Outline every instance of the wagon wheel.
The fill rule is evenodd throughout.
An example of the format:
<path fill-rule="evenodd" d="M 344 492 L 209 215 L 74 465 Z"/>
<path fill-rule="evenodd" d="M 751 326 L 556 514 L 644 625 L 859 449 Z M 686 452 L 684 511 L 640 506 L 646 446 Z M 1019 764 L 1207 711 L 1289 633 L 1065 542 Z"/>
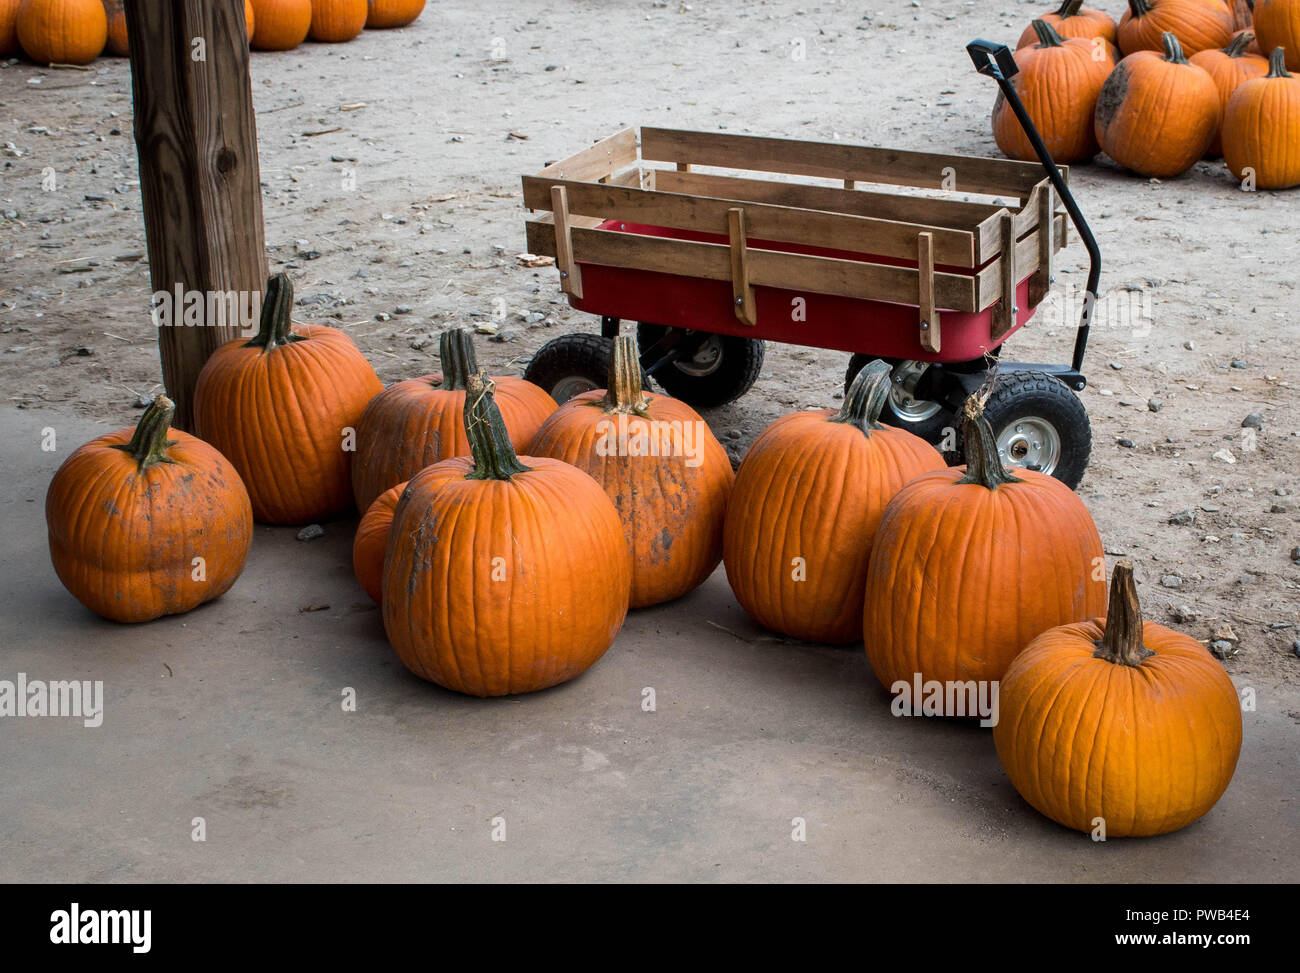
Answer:
<path fill-rule="evenodd" d="M 1050 474 L 1073 489 L 1078 487 L 1088 463 L 1092 443 L 1090 422 L 1083 403 L 1065 384 L 1046 372 L 1028 370 L 1009 372 L 998 376 L 994 389 L 984 407 L 984 414 L 993 431 L 1003 465 L 1009 468 L 1025 468 Z"/>
<path fill-rule="evenodd" d="M 559 336 L 543 345 L 535 354 L 524 372 L 524 378 L 546 391 L 560 404 L 577 395 L 606 386 L 613 353 L 613 340 L 597 335 L 574 333 Z"/>
<path fill-rule="evenodd" d="M 952 445 L 954 429 L 959 434 L 961 424 L 945 403 L 915 396 L 916 383 L 925 369 L 925 363 L 893 359 L 885 359 L 894 369 L 889 397 L 881 414 L 881 421 L 906 430 L 939 447 L 943 444 L 946 437 Z M 860 370 L 877 356 L 852 354 L 844 380 L 846 391 Z M 952 465 L 962 462 L 960 448 L 944 452 L 945 459 Z"/>
<path fill-rule="evenodd" d="M 700 408 L 720 406 L 741 397 L 751 388 L 762 369 L 765 345 L 761 340 L 732 336 L 708 334 L 688 356 L 665 363 L 653 372 L 653 377 L 667 394 Z M 638 344 L 645 364 L 645 356 L 669 334 L 670 328 L 655 324 L 640 322 L 637 331 Z M 680 331 L 684 336 L 695 337 L 698 332 Z"/>

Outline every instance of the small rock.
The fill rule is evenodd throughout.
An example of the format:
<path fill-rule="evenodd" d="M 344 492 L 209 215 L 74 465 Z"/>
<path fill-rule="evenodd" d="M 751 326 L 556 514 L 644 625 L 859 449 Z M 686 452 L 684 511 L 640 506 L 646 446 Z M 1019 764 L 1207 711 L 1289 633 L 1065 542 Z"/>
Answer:
<path fill-rule="evenodd" d="M 1242 421 L 1241 428 L 1251 428 L 1262 431 L 1263 427 L 1263 419 L 1258 413 L 1249 413 Z"/>
<path fill-rule="evenodd" d="M 1217 451 L 1213 454 L 1213 458 L 1229 464 L 1234 464 L 1238 461 L 1232 452 L 1226 448 Z"/>
<path fill-rule="evenodd" d="M 1187 350 L 1194 350 L 1195 348 L 1194 342 L 1189 339 L 1184 342 L 1183 347 Z"/>
<path fill-rule="evenodd" d="M 325 532 L 322 526 L 318 524 L 312 524 L 304 527 L 296 534 L 298 541 L 310 541 L 324 536 Z"/>
<path fill-rule="evenodd" d="M 1291 491 L 1288 488 L 1284 487 L 1279 487 L 1274 490 L 1276 496 L 1289 496 Z"/>
<path fill-rule="evenodd" d="M 507 328 L 503 328 L 496 334 L 489 337 L 489 341 L 497 343 L 503 343 L 515 340 L 517 337 L 517 333 L 515 329 Z"/>
<path fill-rule="evenodd" d="M 1298 639 L 1293 641 L 1292 648 L 1293 654 L 1300 658 L 1300 639 Z"/>
<path fill-rule="evenodd" d="M 1232 643 L 1225 640 L 1215 640 L 1210 643 L 1210 650 L 1215 657 L 1224 660 L 1228 659 L 1235 655 L 1237 650 Z"/>
<path fill-rule="evenodd" d="M 1123 370 L 1123 364 L 1117 361 L 1111 361 L 1109 364 L 1110 368 L 1117 371 Z"/>
<path fill-rule="evenodd" d="M 1163 404 L 1162 400 L 1155 398 L 1149 399 L 1147 404 L 1149 411 L 1154 413 L 1160 411 Z"/>
<path fill-rule="evenodd" d="M 142 394 L 137 396 L 132 404 L 133 408 L 142 409 L 148 408 L 153 403 L 153 397 Z"/>
<path fill-rule="evenodd" d="M 1179 606 L 1170 610 L 1170 616 L 1173 621 L 1180 624 L 1186 624 L 1194 622 L 1200 617 L 1199 613 L 1187 606 Z"/>
<path fill-rule="evenodd" d="M 1256 578 L 1250 575 L 1240 575 L 1237 580 L 1237 584 L 1242 585 L 1252 585 L 1256 583 Z"/>
<path fill-rule="evenodd" d="M 387 321 L 391 320 L 391 316 L 386 312 L 380 312 L 375 315 L 375 320 L 380 321 Z"/>
<path fill-rule="evenodd" d="M 1287 513 L 1289 508 L 1285 505 L 1280 503 L 1273 503 L 1270 507 L 1269 512 L 1273 514 L 1280 514 Z"/>
<path fill-rule="evenodd" d="M 1234 643 L 1238 642 L 1239 638 L 1229 624 L 1223 624 L 1213 633 L 1212 638 L 1218 640 L 1225 640 Z"/>
<path fill-rule="evenodd" d="M 1174 589 L 1181 587 L 1183 579 L 1179 575 L 1173 574 L 1168 574 L 1161 577 L 1160 582 L 1163 587 Z"/>
<path fill-rule="evenodd" d="M 400 304 L 394 308 L 394 314 L 403 315 L 410 313 L 413 309 L 412 305 Z"/>
<path fill-rule="evenodd" d="M 94 355 L 94 346 L 83 346 L 77 348 L 75 354 L 80 357 L 86 357 Z"/>
<path fill-rule="evenodd" d="M 1244 369 L 1248 367 L 1246 362 L 1239 360 L 1234 360 L 1230 362 L 1230 367 L 1234 369 Z"/>
<path fill-rule="evenodd" d="M 1292 562 L 1300 564 L 1300 546 L 1292 548 L 1290 555 Z"/>
<path fill-rule="evenodd" d="M 1132 440 L 1127 438 L 1120 438 L 1117 442 L 1118 445 L 1123 448 L 1133 448 L 1134 444 Z"/>
<path fill-rule="evenodd" d="M 726 438 L 730 440 L 739 440 L 742 435 L 741 430 L 737 428 L 733 428 L 726 431 L 725 434 Z"/>
<path fill-rule="evenodd" d="M 1220 506 L 1213 504 L 1201 504 L 1200 509 L 1205 512 L 1210 513 L 1216 513 L 1222 510 Z"/>
<path fill-rule="evenodd" d="M 1196 511 L 1191 508 L 1188 508 L 1171 515 L 1168 519 L 1169 525 L 1181 526 L 1194 524 L 1196 519 Z"/>

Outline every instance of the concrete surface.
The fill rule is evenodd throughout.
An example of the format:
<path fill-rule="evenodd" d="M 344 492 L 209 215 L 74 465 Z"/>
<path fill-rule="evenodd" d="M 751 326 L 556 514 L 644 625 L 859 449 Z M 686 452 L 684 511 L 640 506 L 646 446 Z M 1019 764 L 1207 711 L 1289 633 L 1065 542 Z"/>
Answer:
<path fill-rule="evenodd" d="M 767 642 L 733 602 L 721 571 L 679 604 L 633 614 L 612 650 L 580 680 L 534 696 L 485 701 L 457 696 L 409 676 L 385 642 L 379 615 L 349 573 L 352 522 L 329 523 L 325 538 L 304 544 L 288 529 L 258 528 L 246 573 L 225 597 L 188 615 L 130 627 L 100 621 L 63 590 L 48 563 L 42 503 L 49 476 L 73 447 L 109 428 L 49 413 L 9 409 L 0 428 L 4 552 L 0 567 L 0 677 L 103 679 L 106 716 L 97 730 L 65 717 L 0 719 L 0 881 L 775 880 L 896 881 L 1294 881 L 1300 846 L 1296 797 L 1300 700 L 1294 690 L 1259 685 L 1259 712 L 1246 714 L 1244 751 L 1233 784 L 1208 817 L 1174 836 L 1098 844 L 1043 819 L 1017 797 L 999 767 L 989 733 L 974 726 L 893 716 L 860 651 Z M 59 451 L 42 453 L 37 444 L 46 425 L 57 429 Z M 642 688 L 654 687 L 658 712 L 642 712 Z M 343 687 L 356 689 L 357 712 L 341 710 Z M 790 839 L 794 817 L 807 819 L 807 841 Z M 206 819 L 206 842 L 190 840 L 194 817 Z M 496 817 L 505 818 L 506 841 L 491 840 Z"/>

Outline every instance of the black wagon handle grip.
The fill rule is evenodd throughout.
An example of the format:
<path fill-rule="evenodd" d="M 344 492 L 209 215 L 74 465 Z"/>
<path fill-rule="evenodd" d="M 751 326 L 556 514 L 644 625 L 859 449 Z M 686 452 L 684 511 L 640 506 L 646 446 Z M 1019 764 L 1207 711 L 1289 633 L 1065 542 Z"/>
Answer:
<path fill-rule="evenodd" d="M 969 43 L 966 48 L 978 72 L 1000 80 L 1014 76 L 1019 71 L 1012 52 L 1007 46 L 980 39 L 976 39 Z"/>

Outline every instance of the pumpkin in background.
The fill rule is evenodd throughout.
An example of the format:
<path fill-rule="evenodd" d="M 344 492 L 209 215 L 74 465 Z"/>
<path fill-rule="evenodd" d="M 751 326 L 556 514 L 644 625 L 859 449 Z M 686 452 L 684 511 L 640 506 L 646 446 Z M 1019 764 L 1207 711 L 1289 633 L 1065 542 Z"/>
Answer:
<path fill-rule="evenodd" d="M 171 400 L 161 395 L 148 407 L 137 424 L 97 438 L 74 451 L 53 476 L 45 501 L 51 561 L 62 584 L 84 605 L 105 618 L 121 622 L 139 622 L 186 611 L 220 596 L 231 587 L 243 568 L 252 537 L 252 515 L 249 498 L 237 472 L 218 451 L 194 436 L 169 428 L 175 410 Z"/>
<path fill-rule="evenodd" d="M 1099 36 L 1112 46 L 1116 44 L 1117 28 L 1115 20 L 1105 11 L 1082 7 L 1082 0 L 1065 0 L 1055 13 L 1045 14 L 1038 19 L 1050 25 L 1057 34 L 1064 38 L 1077 38 L 1089 40 Z M 1035 27 L 1031 25 L 1022 33 L 1016 48 L 1022 48 L 1039 43 L 1040 39 Z"/>
<path fill-rule="evenodd" d="M 0 0 L 0 57 L 6 57 L 19 53 L 20 49 L 17 36 L 17 13 L 22 0 Z"/>
<path fill-rule="evenodd" d="M 300 45 L 307 37 L 312 19 L 312 0 L 252 0 L 254 20 L 250 43 L 253 48 L 270 51 L 290 50 Z"/>
<path fill-rule="evenodd" d="M 1234 32 L 1253 27 L 1254 9 L 1254 0 L 1231 0 L 1230 6 L 1233 17 Z"/>
<path fill-rule="evenodd" d="M 1035 20 L 1032 27 L 1039 38 L 1038 44 L 1019 48 L 1013 55 L 1020 71 L 1010 79 L 1054 160 L 1064 165 L 1092 158 L 1099 151 L 1092 123 L 1097 99 L 1114 66 L 1107 47 L 1101 50 L 1105 57 L 1099 58 L 1093 40 L 1079 38 L 1063 39 L 1045 20 Z M 1010 107 L 999 89 L 992 115 L 993 134 L 999 149 L 1008 157 L 1035 162 L 1038 157 Z"/>
<path fill-rule="evenodd" d="M 1109 76 L 1098 99 L 1095 118 L 1096 135 L 1101 148 L 1121 165 L 1148 177 L 1172 177 L 1185 171 L 1206 154 L 1218 130 L 1220 112 L 1218 87 L 1206 71 L 1190 63 L 1184 56 L 1178 39 L 1171 33 L 1164 34 L 1165 54 L 1142 50 L 1123 59 Z"/>
<path fill-rule="evenodd" d="M 544 689 L 579 675 L 603 654 L 617 635 L 628 609 L 632 571 L 630 550 L 618 514 L 603 489 L 588 474 L 553 458 L 516 456 L 495 403 L 491 380 L 473 375 L 468 382 L 464 414 L 472 456 L 447 459 L 414 475 L 397 504 L 386 553 L 381 603 L 386 632 L 400 659 L 416 675 L 452 690 L 478 696 L 496 696 Z"/>
<path fill-rule="evenodd" d="M 1275 48 L 1271 55 L 1269 72 L 1263 77 L 1245 81 L 1234 91 L 1225 110 L 1222 139 L 1225 164 L 1238 179 L 1246 179 L 1246 169 L 1252 169 L 1256 189 L 1285 189 L 1300 185 L 1300 77 L 1293 76 L 1287 71 L 1283 49 Z"/>
<path fill-rule="evenodd" d="M 198 434 L 223 453 L 243 476 L 257 521 L 274 524 L 302 524 L 342 512 L 351 506 L 349 447 L 354 430 L 367 403 L 383 388 L 370 365 L 345 332 L 328 326 L 291 326 L 292 284 L 282 272 L 268 280 L 258 334 L 251 340 L 236 339 L 215 350 L 200 373 L 195 388 L 194 414 Z"/>
<path fill-rule="evenodd" d="M 116 56 L 127 56 L 129 52 L 129 45 L 123 0 L 102 0 L 107 20 L 107 38 L 105 48 L 106 53 Z"/>
<path fill-rule="evenodd" d="M 947 468 L 943 458 L 929 443 L 901 429 L 881 425 L 877 420 L 890 391 L 890 365 L 877 359 L 862 369 L 852 382 L 840 410 L 807 410 L 778 418 L 755 441 L 740 465 L 727 516 L 724 534 L 724 563 L 731 588 L 747 613 L 765 627 L 804 640 L 834 643 L 856 642 L 862 635 L 861 623 L 868 564 L 881 518 L 892 497 L 909 481 L 922 473 Z"/>
<path fill-rule="evenodd" d="M 1285 66 L 1291 71 L 1300 71 L 1300 0 L 1257 0 L 1255 5 L 1253 27 L 1257 36 L 1260 49 L 1271 54 L 1278 46 L 1285 49 Z"/>
<path fill-rule="evenodd" d="M 17 39 L 22 49 L 33 61 L 43 64 L 59 63 L 83 65 L 91 62 L 104 50 L 108 34 L 108 22 L 104 7 L 100 0 L 22 0 L 16 19 Z"/>
<path fill-rule="evenodd" d="M 309 32 L 311 39 L 318 42 L 345 42 L 357 36 L 365 27 L 368 9 L 366 0 L 311 0 L 311 18 Z"/>
<path fill-rule="evenodd" d="M 1234 29 L 1234 15 L 1223 0 L 1129 0 L 1129 10 L 1122 15 L 1117 32 L 1118 46 L 1125 56 L 1144 50 L 1160 51 L 1164 48 L 1163 35 L 1168 32 L 1177 37 L 1183 50 L 1189 55 L 1202 50 L 1223 48 L 1230 42 Z"/>
<path fill-rule="evenodd" d="M 372 400 L 357 425 L 357 447 L 352 464 L 352 489 L 358 509 L 365 510 L 384 490 L 411 477 L 425 467 L 447 458 L 470 454 L 463 417 L 466 383 L 478 370 L 470 330 L 454 329 L 442 333 L 439 343 L 442 374 L 431 374 L 393 384 Z M 538 386 L 517 377 L 494 376 L 496 404 L 503 417 L 513 445 L 519 452 L 527 452 L 541 423 L 558 408 L 552 398 Z"/>
<path fill-rule="evenodd" d="M 671 397 L 644 393 L 635 338 L 616 337 L 607 390 L 590 391 L 571 398 L 545 421 L 534 438 L 530 454 L 564 461 L 591 475 L 611 498 L 622 522 L 632 553 L 631 607 L 638 608 L 674 600 L 699 586 L 722 560 L 723 525 L 734 476 L 728 456 L 700 416 L 689 405 Z"/>
<path fill-rule="evenodd" d="M 1243 31 L 1235 35 L 1231 43 L 1225 49 L 1202 51 L 1189 58 L 1190 62 L 1206 71 L 1215 83 L 1219 96 L 1221 119 L 1232 94 L 1242 82 L 1269 73 L 1269 62 L 1265 58 L 1247 53 L 1247 49 L 1255 37 L 1251 31 Z M 1221 136 L 1217 132 L 1209 148 L 1209 155 L 1221 155 Z"/>
<path fill-rule="evenodd" d="M 1099 615 L 1105 608 L 1104 553 L 1098 530 L 1080 498 L 1053 476 L 1019 468 L 1014 477 L 1002 467 L 994 438 L 976 395 L 965 405 L 963 431 L 969 465 L 922 474 L 903 488 L 887 506 L 876 534 L 867 575 L 863 625 L 866 653 L 877 678 L 891 692 L 899 681 L 911 686 L 917 673 L 924 682 L 989 682 L 1000 679 L 1015 655 L 1036 636 L 1051 628 Z"/>
<path fill-rule="evenodd" d="M 397 504 L 407 484 L 403 482 L 384 492 L 369 507 L 361 519 L 354 537 L 353 552 L 353 562 L 354 574 L 364 590 L 378 604 L 382 599 L 382 577 L 385 554 L 391 525 Z"/>
<path fill-rule="evenodd" d="M 1222 667 L 1199 642 L 1188 636 L 1142 619 L 1130 562 L 1120 562 L 1114 570 L 1107 618 L 1066 625 L 1041 633 L 1012 661 L 1000 685 L 998 721 L 992 730 L 999 758 L 1016 791 L 1035 809 L 1063 826 L 1093 834 L 1102 818 L 1106 837 L 1147 836 L 1176 831 L 1206 814 L 1230 785 L 1242 742 L 1241 708 L 1236 689 Z"/>
<path fill-rule="evenodd" d="M 244 0 L 244 8 L 246 24 L 246 35 L 250 42 L 253 34 L 256 23 L 256 15 L 252 4 L 252 0 Z"/>
<path fill-rule="evenodd" d="M 368 14 L 365 26 L 373 29 L 394 28 L 406 26 L 416 20 L 424 8 L 426 0 L 368 0 Z"/>

